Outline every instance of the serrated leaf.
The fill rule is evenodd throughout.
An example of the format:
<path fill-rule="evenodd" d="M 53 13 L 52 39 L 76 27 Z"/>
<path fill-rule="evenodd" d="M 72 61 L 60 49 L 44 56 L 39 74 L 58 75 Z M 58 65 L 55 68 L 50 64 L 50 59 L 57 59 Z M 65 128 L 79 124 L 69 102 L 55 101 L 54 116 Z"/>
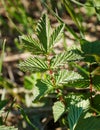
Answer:
<path fill-rule="evenodd" d="M 6 126 L 2 125 L 4 126 L 0 126 L 0 130 L 17 130 L 19 129 L 12 127 L 14 126 Z"/>
<path fill-rule="evenodd" d="M 56 68 L 66 63 L 66 62 L 75 61 L 82 60 L 83 58 L 79 50 L 75 49 L 77 50 L 73 50 L 66 52 L 64 52 L 59 54 L 54 57 L 53 58 L 51 61 L 51 66 L 52 68 Z"/>
<path fill-rule="evenodd" d="M 45 14 L 44 13 L 42 17 L 39 21 L 37 27 L 37 36 L 40 42 L 43 46 L 46 52 L 47 52 L 49 44 L 50 30 L 50 23 L 47 15 Z"/>
<path fill-rule="evenodd" d="M 61 39 L 65 25 L 63 24 L 62 24 L 56 28 L 53 32 L 50 37 L 50 41 L 49 48 L 51 47 Z"/>
<path fill-rule="evenodd" d="M 85 88 L 89 87 L 90 83 L 89 79 L 86 79 L 82 78 L 84 79 L 79 79 L 75 81 L 71 82 L 73 81 L 66 83 L 66 86 L 68 86 L 80 88 Z"/>
<path fill-rule="evenodd" d="M 69 124 L 70 130 L 75 130 L 75 128 L 77 124 L 79 119 L 84 112 L 86 109 L 87 111 L 87 109 L 89 106 L 89 101 L 88 100 L 84 100 L 76 104 L 71 105 L 69 108 L 68 120 Z"/>
<path fill-rule="evenodd" d="M 65 106 L 62 102 L 58 101 L 56 102 L 55 102 L 53 106 L 53 110 L 54 122 L 56 122 L 61 116 L 64 112 L 65 110 Z"/>
<path fill-rule="evenodd" d="M 56 85 L 63 84 L 65 84 L 69 82 L 75 82 L 76 80 L 83 79 L 83 77 L 76 72 L 72 71 L 64 70 L 60 70 L 62 71 L 59 71 L 57 76 L 56 77 Z"/>
<path fill-rule="evenodd" d="M 30 57 L 32 58 L 29 58 L 25 61 L 19 64 L 20 69 L 22 69 L 24 71 L 37 72 L 43 72 L 47 70 L 48 70 L 48 66 L 46 62 L 45 63 L 44 59 L 39 58 L 35 57 Z"/>
<path fill-rule="evenodd" d="M 66 23 L 56 14 L 58 13 L 55 13 L 45 2 L 45 5 L 50 12 L 56 17 L 54 18 L 58 18 L 57 19 L 61 24 L 64 23 Z M 75 38 L 78 40 L 79 40 L 79 36 L 75 33 L 73 29 L 71 28 L 70 27 L 68 24 L 65 24 L 66 31 L 67 29 L 73 36 Z"/>
<path fill-rule="evenodd" d="M 20 36 L 20 38 L 24 47 L 24 48 L 28 49 L 28 51 L 32 52 L 34 54 L 41 54 L 45 52 L 44 48 L 43 48 L 42 44 L 38 43 L 40 42 L 34 38 L 31 37 L 33 36 L 27 35 L 24 35 Z"/>

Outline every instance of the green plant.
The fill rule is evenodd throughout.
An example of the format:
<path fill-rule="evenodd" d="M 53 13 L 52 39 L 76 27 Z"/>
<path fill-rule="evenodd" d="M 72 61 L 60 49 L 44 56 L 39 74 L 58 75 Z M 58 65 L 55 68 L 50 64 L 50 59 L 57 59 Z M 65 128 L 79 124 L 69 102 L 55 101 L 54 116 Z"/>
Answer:
<path fill-rule="evenodd" d="M 8 100 L 3 99 L 5 98 L 5 92 L 4 94 L 2 93 L 0 101 L 0 130 L 17 130 L 19 129 L 15 128 L 12 126 L 8 127 L 10 126 L 6 126 L 4 125 L 5 123 L 10 110 L 9 108 L 9 110 L 5 118 L 5 120 L 2 115 L 3 115 L 4 111 L 4 109 L 8 103 Z M 3 45 L 2 50 L 2 52 L 0 58 L 0 88 L 2 83 L 3 84 L 5 81 L 3 77 L 2 76 L 2 67 L 4 55 L 5 47 L 6 40 L 4 40 L 2 47 Z M 11 108 L 12 107 L 14 102 L 11 104 Z M 2 85 L 2 87 L 3 87 L 3 86 Z M 5 88 L 4 89 L 5 91 Z"/>
<path fill-rule="evenodd" d="M 56 95 L 57 100 L 52 107 L 53 111 L 54 120 L 55 122 L 59 120 L 59 118 L 62 123 L 62 124 L 70 128 L 70 130 L 80 130 L 78 129 L 87 130 L 89 129 L 94 130 L 99 130 L 100 126 L 99 122 L 100 122 L 99 114 L 100 114 L 98 107 L 94 106 L 95 92 L 95 90 L 93 93 L 93 89 L 96 90 L 100 90 L 100 41 L 90 42 L 89 42 L 82 37 L 79 39 L 80 43 L 80 46 L 70 50 L 61 52 L 62 53 L 56 54 L 55 51 L 54 46 L 61 38 L 64 32 L 65 23 L 64 25 L 63 23 L 53 30 L 50 25 L 50 23 L 47 15 L 45 13 L 40 20 L 39 20 L 36 31 L 36 38 L 34 38 L 30 35 L 24 35 L 20 36 L 20 38 L 23 44 L 24 48 L 27 48 L 34 56 L 29 58 L 25 61 L 19 64 L 19 66 L 23 71 L 27 71 L 37 73 L 42 73 L 42 78 L 38 79 L 34 88 L 35 89 L 34 96 L 34 101 L 38 101 L 42 98 L 49 93 L 55 93 Z M 72 91 L 73 93 L 64 94 L 64 91 L 68 91 L 70 87 L 74 87 L 77 92 L 78 87 L 79 88 L 87 88 L 87 94 L 75 94 L 73 88 Z M 73 68 L 77 68 L 77 72 L 73 70 L 70 70 L 70 66 L 70 64 L 71 64 Z M 82 66 L 78 63 L 83 62 L 85 66 Z M 69 65 L 68 69 L 64 65 L 66 64 Z M 83 34 L 81 29 L 79 28 L 81 32 L 79 33 Z M 93 123 L 94 121 L 94 125 L 89 125 Z M 95 113 L 95 116 L 93 116 L 93 113 Z M 77 22 L 75 18 L 75 22 Z M 90 124 L 88 124 L 89 120 Z M 72 17 L 74 17 L 73 14 Z M 79 35 L 82 36 L 84 35 Z"/>

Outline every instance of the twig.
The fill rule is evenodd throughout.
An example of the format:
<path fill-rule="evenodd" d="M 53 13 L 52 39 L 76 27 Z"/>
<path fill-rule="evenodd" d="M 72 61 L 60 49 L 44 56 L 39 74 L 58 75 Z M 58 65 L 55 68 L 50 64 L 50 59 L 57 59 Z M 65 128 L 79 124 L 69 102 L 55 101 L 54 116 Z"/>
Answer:
<path fill-rule="evenodd" d="M 86 93 L 90 91 L 90 89 L 88 88 L 76 88 L 66 87 L 68 88 L 64 89 L 63 94 L 66 94 L 70 92 L 79 93 Z M 22 93 L 29 93 L 30 94 L 34 91 L 32 90 L 26 90 L 25 88 L 21 87 L 18 86 L 17 88 L 9 89 L 6 90 L 6 93 L 13 93 L 17 94 Z M 54 98 L 54 95 L 49 95 L 45 97 Z M 1 88 L 0 90 L 0 94 L 2 94 L 3 90 Z"/>
<path fill-rule="evenodd" d="M 66 94 L 70 92 L 79 93 L 85 93 L 90 92 L 90 88 L 76 88 L 70 87 L 66 87 L 66 88 L 63 93 Z"/>
<path fill-rule="evenodd" d="M 31 54 L 27 52 L 28 53 L 17 54 L 5 57 L 3 61 L 4 62 L 11 62 L 16 61 L 21 59 L 25 59 L 29 57 L 30 55 L 31 57 Z"/>

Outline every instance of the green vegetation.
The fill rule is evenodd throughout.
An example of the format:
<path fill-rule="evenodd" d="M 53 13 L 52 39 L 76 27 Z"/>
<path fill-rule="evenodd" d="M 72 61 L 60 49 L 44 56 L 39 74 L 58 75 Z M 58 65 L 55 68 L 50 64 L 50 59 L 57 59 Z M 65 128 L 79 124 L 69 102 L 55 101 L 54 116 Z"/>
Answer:
<path fill-rule="evenodd" d="M 83 15 L 87 17 L 93 17 L 97 18 L 95 23 L 98 25 L 100 18 L 100 5 L 98 0 L 86 0 L 83 4 L 79 1 L 73 0 L 63 0 L 56 3 L 51 0 L 49 4 L 49 0 L 38 2 L 43 4 L 44 12 L 39 19 L 38 23 L 36 18 L 32 19 L 31 15 L 24 9 L 23 3 L 19 0 L 18 3 L 9 1 L 6 3 L 2 0 L 2 3 L 7 13 L 7 17 L 13 25 L 14 25 L 12 30 L 9 25 L 9 27 L 14 33 L 17 28 L 16 35 L 20 38 L 14 36 L 15 49 L 19 52 L 31 52 L 30 56 L 23 61 L 17 62 L 18 70 L 22 76 L 23 80 L 20 84 L 24 86 L 21 90 L 21 94 L 16 94 L 13 90 L 18 87 L 18 89 L 20 88 L 14 79 L 11 73 L 9 75 L 11 81 L 1 75 L 3 75 L 3 68 L 4 55 L 5 51 L 9 50 L 9 46 L 5 47 L 5 39 L 2 48 L 2 52 L 0 58 L 0 86 L 3 88 L 4 92 L 1 96 L 0 107 L 0 130 L 17 130 L 17 128 L 6 126 L 7 119 L 11 110 L 16 109 L 23 117 L 23 119 L 32 127 L 28 128 L 23 126 L 23 130 L 29 129 L 36 130 L 48 130 L 47 124 L 52 120 L 53 124 L 58 123 L 60 128 L 68 130 L 100 130 L 100 93 L 99 95 L 100 87 L 100 43 L 99 39 L 91 40 L 87 39 L 88 26 L 84 26 L 84 19 L 80 11 L 84 8 Z M 50 114 L 45 112 L 41 114 L 41 110 L 33 115 L 31 120 L 24 107 L 25 106 L 26 108 L 31 107 L 34 111 L 34 108 L 38 106 L 37 110 L 39 109 L 39 105 L 43 110 L 47 107 Z M 74 42 L 72 45 L 66 45 L 66 31 L 70 35 Z M 8 90 L 15 100 L 10 102 L 6 98 L 5 90 Z M 73 26 L 71 26 L 62 18 L 67 11 L 67 16 L 72 22 Z M 56 27 L 52 25 L 52 18 L 50 22 L 50 15 L 56 20 L 57 25 Z M 9 107 L 4 118 L 2 115 L 5 107 Z M 61 44 L 62 49 L 59 53 L 57 50 L 57 45 Z M 46 118 L 46 121 L 43 120 L 44 124 L 40 121 Z M 20 103 L 15 102 L 17 98 Z M 20 106 L 22 102 L 24 105 Z M 2 17 L 0 21 L 3 21 Z M 24 90 L 24 96 L 22 95 Z M 20 42 L 21 44 L 21 50 L 20 47 Z M 90 15 L 90 10 L 92 10 Z M 2 24 L 6 23 L 1 22 Z M 19 10 L 17 13 L 17 9 Z M 62 13 L 64 10 L 64 14 Z"/>

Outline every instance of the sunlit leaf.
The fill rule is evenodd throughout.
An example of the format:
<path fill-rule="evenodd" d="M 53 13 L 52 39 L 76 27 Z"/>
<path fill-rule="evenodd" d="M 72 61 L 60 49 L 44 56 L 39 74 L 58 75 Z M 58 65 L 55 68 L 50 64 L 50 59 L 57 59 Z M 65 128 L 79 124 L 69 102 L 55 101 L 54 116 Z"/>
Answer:
<path fill-rule="evenodd" d="M 63 32 L 64 28 L 64 24 L 62 24 L 56 28 L 53 32 L 50 37 L 50 45 L 49 46 L 51 47 L 61 39 Z"/>
<path fill-rule="evenodd" d="M 45 52 L 44 48 L 43 48 L 42 44 L 40 44 L 38 40 L 34 38 L 31 37 L 33 36 L 27 35 L 23 35 L 21 36 L 20 37 L 21 41 L 24 48 L 28 49 L 28 51 L 32 52 L 34 54 L 41 54 Z"/>
<path fill-rule="evenodd" d="M 80 79 L 83 79 L 83 77 L 76 72 L 72 71 L 64 70 L 60 70 L 62 71 L 59 71 L 57 76 L 56 77 L 56 82 L 57 86 L 59 84 L 65 84 L 70 82 L 74 82 Z"/>
<path fill-rule="evenodd" d="M 54 103 L 53 107 L 53 111 L 54 121 L 56 122 L 61 116 L 64 112 L 65 110 L 65 106 L 62 102 L 58 101 Z"/>
<path fill-rule="evenodd" d="M 46 52 L 47 52 L 49 44 L 50 30 L 50 23 L 47 15 L 45 14 L 43 14 L 43 15 L 39 21 L 37 27 L 37 36 L 40 42 L 43 46 Z"/>
<path fill-rule="evenodd" d="M 19 66 L 23 71 L 37 72 L 43 72 L 47 70 L 48 70 L 48 66 L 46 62 L 45 63 L 44 59 L 39 58 L 35 57 L 30 57 L 32 58 L 29 58 L 25 61 L 20 63 Z"/>
<path fill-rule="evenodd" d="M 81 60 L 85 57 L 82 57 L 81 52 L 79 50 L 75 49 L 76 50 L 71 50 L 67 52 L 64 52 L 59 54 L 54 57 L 53 58 L 51 61 L 51 66 L 52 68 L 56 68 L 66 63 L 66 62 L 75 61 Z"/>

